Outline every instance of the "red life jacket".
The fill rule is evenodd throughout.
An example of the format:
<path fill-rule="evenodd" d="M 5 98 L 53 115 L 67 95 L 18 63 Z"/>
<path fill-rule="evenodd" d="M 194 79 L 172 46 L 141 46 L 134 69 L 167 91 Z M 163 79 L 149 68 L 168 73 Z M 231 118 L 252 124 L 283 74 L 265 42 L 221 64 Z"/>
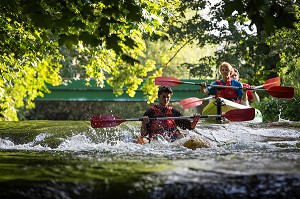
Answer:
<path fill-rule="evenodd" d="M 252 101 L 253 99 L 253 95 L 251 91 L 252 90 L 247 90 L 246 93 L 249 101 Z M 245 83 L 241 84 L 244 86 L 242 87 L 250 88 L 250 85 Z"/>
<path fill-rule="evenodd" d="M 151 138 L 155 136 L 155 134 L 160 134 L 165 136 L 166 132 L 169 137 L 175 136 L 174 133 L 178 135 L 179 131 L 175 122 L 175 120 L 152 120 L 150 123 L 149 133 L 149 137 Z M 154 105 L 150 108 L 154 111 L 154 117 L 172 117 L 174 116 L 172 112 L 172 107 L 168 106 L 163 113 L 159 107 L 158 107 Z"/>
<path fill-rule="evenodd" d="M 235 101 L 236 103 L 240 103 L 240 100 L 238 99 L 238 95 L 236 91 L 232 88 L 218 88 L 216 94 L 215 98 L 221 97 L 226 99 Z M 231 85 L 232 79 L 230 78 L 228 78 L 225 84 L 221 81 L 220 80 L 216 80 L 216 82 L 218 85 L 222 85 L 231 86 L 232 84 Z"/>

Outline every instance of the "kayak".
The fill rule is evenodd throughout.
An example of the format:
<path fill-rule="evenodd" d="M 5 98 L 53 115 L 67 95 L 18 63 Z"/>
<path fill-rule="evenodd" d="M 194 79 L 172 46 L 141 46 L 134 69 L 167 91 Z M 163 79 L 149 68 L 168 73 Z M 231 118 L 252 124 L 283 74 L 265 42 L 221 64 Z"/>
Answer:
<path fill-rule="evenodd" d="M 217 110 L 217 103 L 216 99 L 211 99 L 208 105 L 203 108 L 202 115 L 208 115 L 223 114 L 227 113 L 229 111 L 237 109 L 247 109 L 250 107 L 240 104 L 234 102 L 223 98 L 220 98 L 222 103 L 221 106 L 221 113 L 218 113 Z M 257 123 L 262 122 L 262 116 L 261 112 L 257 109 L 255 109 L 255 118 L 249 122 L 252 122 Z"/>
<path fill-rule="evenodd" d="M 139 136 L 136 143 L 144 145 L 145 144 L 163 144 L 173 146 L 183 146 L 189 149 L 196 150 L 194 149 L 201 148 L 206 148 L 210 147 L 210 143 L 206 140 L 200 137 L 185 136 L 185 137 L 178 139 L 172 142 L 170 142 L 166 140 L 161 136 L 154 139 L 149 142 L 149 139 L 145 137 Z"/>

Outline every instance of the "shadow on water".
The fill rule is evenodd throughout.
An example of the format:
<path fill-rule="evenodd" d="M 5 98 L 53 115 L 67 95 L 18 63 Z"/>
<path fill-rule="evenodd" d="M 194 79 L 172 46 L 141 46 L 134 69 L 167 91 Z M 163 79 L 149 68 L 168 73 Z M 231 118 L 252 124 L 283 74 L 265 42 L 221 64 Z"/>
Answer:
<path fill-rule="evenodd" d="M 97 129 L 91 129 L 89 122 L 76 121 L 24 121 L 22 122 L 0 122 L 0 198 L 147 198 L 151 199 L 176 198 L 300 198 L 300 128 L 298 123 L 286 123 L 258 124 L 244 123 L 210 124 L 200 122 L 196 130 L 186 132 L 194 136 L 200 136 L 211 143 L 211 147 L 192 150 L 182 146 L 163 143 L 155 143 L 147 145 L 139 145 L 134 143 L 139 132 L 139 122 L 125 123 L 113 128 Z"/>

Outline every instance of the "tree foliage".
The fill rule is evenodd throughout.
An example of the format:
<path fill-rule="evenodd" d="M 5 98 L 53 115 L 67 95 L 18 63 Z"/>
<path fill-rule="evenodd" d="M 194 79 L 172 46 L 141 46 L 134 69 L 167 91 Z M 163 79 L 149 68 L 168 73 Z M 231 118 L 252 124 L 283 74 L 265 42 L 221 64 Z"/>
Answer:
<path fill-rule="evenodd" d="M 0 117 L 4 120 L 17 120 L 17 108 L 24 106 L 29 107 L 33 107 L 33 100 L 38 96 L 43 96 L 43 93 L 49 91 L 44 83 L 49 83 L 55 85 L 59 84 L 61 81 L 59 74 L 60 65 L 59 61 L 60 55 L 57 49 L 57 45 L 51 40 L 49 32 L 45 30 L 30 30 L 30 26 L 24 22 L 20 21 L 16 21 L 13 17 L 19 13 L 5 13 L 1 12 L 0 23 L 1 30 L 0 49 L 0 72 L 1 76 L 0 83 Z M 48 55 L 49 51 L 54 55 Z"/>
<path fill-rule="evenodd" d="M 197 42 L 198 46 L 202 46 L 206 44 L 214 44 L 220 46 L 218 50 L 212 56 L 208 56 L 200 59 L 198 64 L 190 65 L 191 71 L 194 75 L 199 77 L 204 76 L 216 77 L 216 73 L 213 69 L 222 61 L 227 61 L 240 70 L 243 78 L 248 80 L 250 84 L 257 83 L 261 83 L 268 78 L 276 76 L 280 74 L 283 60 L 282 58 L 283 49 L 278 47 L 280 46 L 287 50 L 291 50 L 289 59 L 293 59 L 300 54 L 289 46 L 291 43 L 291 32 L 296 35 L 292 37 L 299 37 L 297 31 L 297 25 L 299 22 L 299 2 L 291 0 L 231 0 L 215 1 L 215 4 L 209 3 L 212 1 L 191 1 L 187 0 L 182 2 L 185 6 L 180 7 L 180 12 L 184 14 L 189 10 L 194 10 L 194 15 L 184 23 L 180 22 L 171 28 L 169 34 L 178 41 L 187 40 L 193 42 Z M 202 9 L 205 7 L 210 7 L 209 13 L 204 14 Z M 280 32 L 285 35 L 284 40 L 277 36 Z"/>
<path fill-rule="evenodd" d="M 187 0 L 182 3 L 186 6 L 181 6 L 178 11 L 184 15 L 188 11 L 192 10 L 194 15 L 184 22 L 180 21 L 169 29 L 169 34 L 178 41 L 187 41 L 196 42 L 200 47 L 206 44 L 212 44 L 220 46 L 212 56 L 208 56 L 201 58 L 197 64 L 188 64 L 192 74 L 200 78 L 206 77 L 217 78 L 216 68 L 221 62 L 226 61 L 232 64 L 235 68 L 239 69 L 241 76 L 241 80 L 253 85 L 261 85 L 268 79 L 280 75 L 283 85 L 289 86 L 293 86 L 295 90 L 295 98 L 292 103 L 280 100 L 275 100 L 263 99 L 260 108 L 265 116 L 275 118 L 273 114 L 269 114 L 272 109 L 283 108 L 276 111 L 277 118 L 280 111 L 282 116 L 293 116 L 293 110 L 297 109 L 299 100 L 299 56 L 300 54 L 298 49 L 300 35 L 299 28 L 300 22 L 299 1 L 289 0 L 231 0 L 215 1 L 213 5 L 210 0 L 202 1 L 193 1 Z M 210 11 L 205 14 L 203 12 L 203 7 L 210 7 Z M 285 118 L 298 120 L 298 117 L 287 117 Z M 287 103 L 291 106 L 287 109 Z"/>
<path fill-rule="evenodd" d="M 134 96 L 136 88 L 150 72 L 153 77 L 161 74 L 159 70 L 155 72 L 154 61 L 146 60 L 144 66 L 139 62 L 139 58 L 144 56 L 142 51 L 146 48 L 142 36 L 155 34 L 159 36 L 163 36 L 164 24 L 173 17 L 178 1 L 152 0 L 127 0 L 123 1 L 113 0 L 50 0 L 0 0 L 0 7 L 0 64 L 1 76 L 0 85 L 1 103 L 0 111 L 2 120 L 17 120 L 16 112 L 19 107 L 25 105 L 32 107 L 34 99 L 47 91 L 46 83 L 57 85 L 62 82 L 61 75 L 77 78 L 86 78 L 87 84 L 90 78 L 96 78 L 99 86 L 103 86 L 103 81 L 107 80 L 114 89 L 115 95 L 121 95 L 125 89 L 129 96 Z M 146 91 L 151 94 L 150 87 Z"/>

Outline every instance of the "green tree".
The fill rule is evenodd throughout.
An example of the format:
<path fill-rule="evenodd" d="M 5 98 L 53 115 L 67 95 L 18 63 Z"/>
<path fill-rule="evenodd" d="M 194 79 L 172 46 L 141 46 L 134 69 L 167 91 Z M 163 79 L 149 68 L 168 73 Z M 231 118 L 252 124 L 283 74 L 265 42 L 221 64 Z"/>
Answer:
<path fill-rule="evenodd" d="M 1 49 L 0 62 L 0 120 L 18 120 L 17 115 L 17 108 L 24 106 L 30 108 L 34 106 L 33 101 L 37 96 L 43 96 L 43 93 L 48 91 L 45 83 L 49 83 L 57 86 L 61 81 L 59 74 L 59 70 L 61 66 L 59 62 L 60 55 L 56 49 L 57 45 L 51 41 L 49 33 L 46 31 L 31 31 L 27 29 L 28 27 L 22 22 L 13 21 L 9 16 L 5 15 L 4 17 L 0 17 L 0 25 L 2 34 L 0 42 Z M 51 52 L 54 54 L 50 55 L 46 52 Z M 39 51 L 39 48 L 44 49 L 43 51 Z"/>
<path fill-rule="evenodd" d="M 280 113 L 286 116 L 293 116 L 293 110 L 298 109 L 299 95 L 299 82 L 298 78 L 299 72 L 298 58 L 300 54 L 298 49 L 299 43 L 300 33 L 299 29 L 300 21 L 299 1 L 289 0 L 235 0 L 209 1 L 183 0 L 181 5 L 177 10 L 183 14 L 192 13 L 194 14 L 184 21 L 180 20 L 169 28 L 169 34 L 175 41 L 182 42 L 187 41 L 196 42 L 199 47 L 209 44 L 218 45 L 219 49 L 211 56 L 200 58 L 198 63 L 194 64 L 188 64 L 191 74 L 200 78 L 206 77 L 219 78 L 215 67 L 224 61 L 231 63 L 234 67 L 239 69 L 243 81 L 247 82 L 254 85 L 261 85 L 268 79 L 280 75 L 282 84 L 294 86 L 295 92 L 295 100 L 291 108 L 287 108 L 286 104 L 286 100 L 274 100 L 264 99 L 262 109 L 263 115 L 267 115 L 269 111 L 281 107 L 285 110 Z M 204 14 L 203 9 L 209 7 L 209 11 Z M 292 119 L 299 119 L 297 116 Z M 278 119 L 278 110 L 276 113 Z M 273 115 L 269 118 L 274 118 Z"/>
<path fill-rule="evenodd" d="M 283 45 L 288 45 L 288 43 L 280 43 L 284 40 L 275 43 L 273 37 L 280 32 L 286 32 L 293 31 L 297 35 L 295 24 L 299 22 L 298 13 L 299 15 L 299 2 L 291 0 L 280 1 L 274 0 L 228 0 L 218 1 L 214 4 L 209 3 L 212 1 L 195 1 L 185 0 L 178 11 L 184 15 L 188 11 L 193 10 L 193 16 L 188 20 L 184 22 L 180 21 L 174 26 L 170 28 L 169 34 L 178 41 L 186 41 L 197 42 L 198 47 L 208 44 L 212 44 L 220 46 L 213 56 L 208 56 L 200 59 L 198 63 L 189 66 L 193 75 L 200 76 L 206 73 L 206 76 L 215 77 L 217 73 L 213 70 L 221 61 L 228 61 L 242 72 L 244 78 L 250 81 L 248 83 L 262 83 L 266 78 L 270 78 L 279 75 L 282 67 L 281 63 L 282 59 L 281 55 L 282 51 L 277 47 Z M 202 9 L 210 7 L 209 11 L 205 15 Z"/>
<path fill-rule="evenodd" d="M 143 52 L 146 47 L 142 36 L 155 34 L 162 37 L 165 24 L 174 16 L 178 1 L 127 0 L 123 1 L 113 0 L 105 1 L 95 0 L 50 0 L 0 0 L 0 68 L 1 72 L 0 89 L 0 116 L 1 120 L 17 120 L 17 109 L 22 106 L 32 107 L 34 99 L 47 91 L 46 82 L 55 85 L 62 83 L 61 74 L 73 74 L 72 77 L 84 77 L 88 82 L 90 78 L 95 78 L 101 87 L 105 79 L 114 89 L 116 95 L 122 94 L 125 89 L 129 96 L 134 96 L 136 90 L 144 77 L 151 76 L 145 85 L 145 93 L 151 95 L 153 88 L 151 79 L 161 74 L 161 70 L 156 70 L 154 61 L 146 60 L 143 66 L 138 60 L 144 56 Z M 155 99 L 148 97 L 151 101 Z"/>
<path fill-rule="evenodd" d="M 206 46 L 203 48 L 199 48 L 196 44 L 182 43 L 174 45 L 174 41 L 169 40 L 165 40 L 151 41 L 147 40 L 146 43 L 145 60 L 150 59 L 156 62 L 156 68 L 162 68 L 162 72 L 164 76 L 171 76 L 183 79 L 187 79 L 192 78 L 190 71 L 186 65 L 192 64 L 196 64 L 199 58 L 213 54 L 215 47 L 213 46 Z"/>

